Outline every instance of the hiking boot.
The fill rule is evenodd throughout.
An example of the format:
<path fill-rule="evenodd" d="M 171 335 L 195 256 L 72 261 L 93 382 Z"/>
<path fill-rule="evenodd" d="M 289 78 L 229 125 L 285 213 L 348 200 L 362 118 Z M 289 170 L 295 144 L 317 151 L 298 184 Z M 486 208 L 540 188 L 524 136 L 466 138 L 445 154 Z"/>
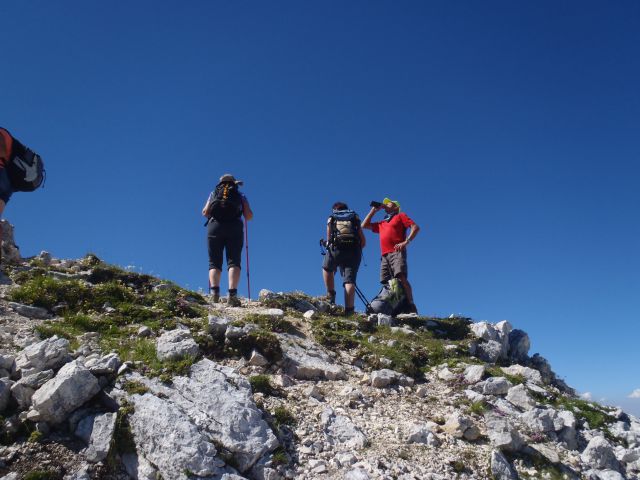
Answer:
<path fill-rule="evenodd" d="M 211 295 L 211 299 L 213 303 L 219 303 L 220 299 L 220 295 L 219 292 L 213 292 Z"/>
<path fill-rule="evenodd" d="M 330 291 L 328 292 L 327 293 L 326 298 L 330 305 L 335 305 L 336 293 L 335 291 Z"/>
<path fill-rule="evenodd" d="M 233 307 L 240 307 L 241 305 L 241 303 L 239 299 L 236 295 L 229 295 L 227 301 L 227 305 Z"/>

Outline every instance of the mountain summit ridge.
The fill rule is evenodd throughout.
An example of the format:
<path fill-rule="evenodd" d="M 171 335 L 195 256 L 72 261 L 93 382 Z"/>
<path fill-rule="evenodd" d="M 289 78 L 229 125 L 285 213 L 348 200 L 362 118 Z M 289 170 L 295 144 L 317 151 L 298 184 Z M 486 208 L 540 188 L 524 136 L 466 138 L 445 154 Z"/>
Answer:
<path fill-rule="evenodd" d="M 620 410 L 581 400 L 540 354 L 529 355 L 530 337 L 506 321 L 494 324 L 461 317 L 433 318 L 413 314 L 394 317 L 379 314 L 343 316 L 338 308 L 301 292 L 277 293 L 261 289 L 258 301 L 243 299 L 240 307 L 229 307 L 165 280 L 106 264 L 93 254 L 74 260 L 56 259 L 46 252 L 24 260 L 9 234 L 2 245 L 4 266 L 0 287 L 0 437 L 0 479 L 268 479 L 497 479 L 538 478 L 635 479 L 640 471 L 640 420 Z"/>

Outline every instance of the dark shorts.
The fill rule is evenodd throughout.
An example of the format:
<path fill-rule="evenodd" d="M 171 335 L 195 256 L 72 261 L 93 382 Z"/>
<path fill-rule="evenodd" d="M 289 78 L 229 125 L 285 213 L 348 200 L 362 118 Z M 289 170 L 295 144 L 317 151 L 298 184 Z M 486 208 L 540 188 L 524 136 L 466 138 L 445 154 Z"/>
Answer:
<path fill-rule="evenodd" d="M 406 248 L 405 250 L 393 252 L 386 254 L 381 257 L 380 282 L 385 283 L 391 279 L 403 274 L 408 277 L 407 255 Z"/>
<path fill-rule="evenodd" d="M 229 222 L 218 222 L 214 220 L 210 221 L 207 226 L 208 256 L 209 254 L 209 269 L 215 269 L 222 270 L 223 258 L 223 252 L 226 251 L 227 268 L 236 267 L 240 268 L 241 264 L 241 257 L 244 239 L 243 223 L 241 219 L 237 219 Z"/>
<path fill-rule="evenodd" d="M 13 188 L 10 181 L 6 168 L 0 168 L 0 199 L 4 201 L 6 205 L 13 193 Z"/>
<path fill-rule="evenodd" d="M 343 284 L 355 284 L 362 255 L 360 247 L 355 249 L 345 250 L 339 250 L 329 249 L 326 254 L 323 263 L 323 269 L 329 272 L 335 272 L 339 267 L 343 280 Z"/>

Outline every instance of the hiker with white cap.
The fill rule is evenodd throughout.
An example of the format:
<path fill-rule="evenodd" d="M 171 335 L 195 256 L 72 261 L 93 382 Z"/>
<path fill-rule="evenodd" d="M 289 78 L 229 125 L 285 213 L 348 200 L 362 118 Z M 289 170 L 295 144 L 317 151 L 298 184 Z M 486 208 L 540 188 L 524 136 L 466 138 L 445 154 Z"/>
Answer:
<path fill-rule="evenodd" d="M 240 306 L 240 301 L 237 296 L 237 288 L 241 273 L 241 257 L 244 239 L 244 226 L 241 217 L 250 220 L 254 217 L 246 196 L 238 190 L 244 182 L 236 180 L 232 174 L 224 174 L 214 190 L 209 196 L 202 210 L 203 216 L 207 217 L 207 232 L 209 263 L 209 286 L 213 301 L 218 302 L 220 298 L 220 284 L 223 260 L 223 254 L 226 250 L 229 289 L 227 303 L 231 306 Z"/>
<path fill-rule="evenodd" d="M 381 256 L 380 282 L 384 284 L 393 278 L 397 278 L 404 289 L 408 304 L 408 311 L 417 313 L 417 309 L 414 303 L 411 285 L 408 281 L 407 248 L 419 232 L 420 228 L 413 220 L 404 213 L 400 212 L 400 202 L 385 197 L 382 203 L 372 202 L 372 207 L 362 223 L 362 228 L 370 230 L 380 235 Z M 385 209 L 386 215 L 381 222 L 371 222 L 373 216 L 381 209 Z M 407 229 L 411 230 L 407 236 Z"/>

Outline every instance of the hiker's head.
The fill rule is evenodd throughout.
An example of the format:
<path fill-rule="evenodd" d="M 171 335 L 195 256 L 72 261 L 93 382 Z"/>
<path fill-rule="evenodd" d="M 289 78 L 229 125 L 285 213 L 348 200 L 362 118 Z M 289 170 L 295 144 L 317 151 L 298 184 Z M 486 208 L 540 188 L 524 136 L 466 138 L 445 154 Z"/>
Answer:
<path fill-rule="evenodd" d="M 348 210 L 348 207 L 346 203 L 342 202 L 337 202 L 333 204 L 332 208 L 335 212 L 335 210 L 341 211 L 339 210 Z"/>
<path fill-rule="evenodd" d="M 242 185 L 244 183 L 241 181 L 236 180 L 234 176 L 230 174 L 227 173 L 220 177 L 219 183 L 230 183 L 238 185 Z"/>
<path fill-rule="evenodd" d="M 398 213 L 400 210 L 400 204 L 398 201 L 392 200 L 386 197 L 383 201 L 383 207 L 386 212 L 390 214 L 394 213 Z"/>

